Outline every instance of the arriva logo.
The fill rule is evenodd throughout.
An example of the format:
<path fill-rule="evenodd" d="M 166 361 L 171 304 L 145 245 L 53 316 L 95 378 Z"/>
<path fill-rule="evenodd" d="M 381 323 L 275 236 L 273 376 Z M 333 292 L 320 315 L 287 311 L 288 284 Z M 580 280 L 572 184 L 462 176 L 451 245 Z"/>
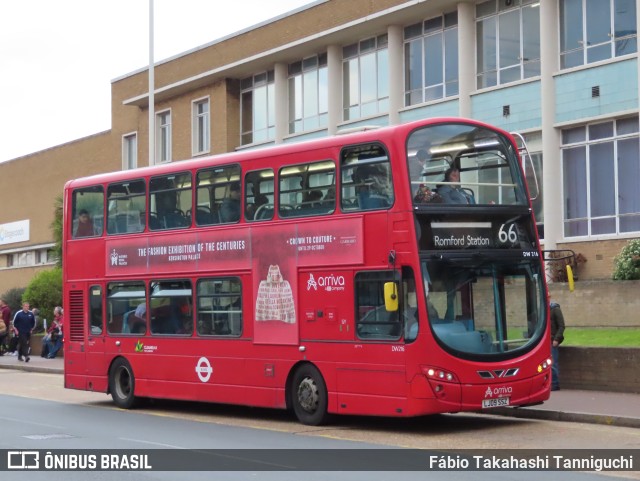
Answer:
<path fill-rule="evenodd" d="M 344 276 L 340 275 L 335 275 L 331 274 L 326 276 L 319 276 L 316 281 L 313 274 L 309 274 L 309 278 L 307 282 L 307 291 L 310 291 L 312 287 L 315 291 L 319 287 L 329 292 L 334 291 L 345 291 L 345 280 Z"/>
<path fill-rule="evenodd" d="M 508 386 L 503 386 L 499 387 L 492 388 L 490 387 L 489 386 L 485 392 L 484 398 L 490 398 L 494 396 L 503 397 L 501 396 L 513 394 L 512 393 L 512 387 Z"/>

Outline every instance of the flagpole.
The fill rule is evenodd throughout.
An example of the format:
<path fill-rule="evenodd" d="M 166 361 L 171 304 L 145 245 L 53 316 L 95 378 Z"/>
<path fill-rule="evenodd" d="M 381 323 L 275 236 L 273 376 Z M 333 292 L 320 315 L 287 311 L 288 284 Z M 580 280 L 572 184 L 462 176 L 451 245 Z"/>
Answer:
<path fill-rule="evenodd" d="M 149 0 L 149 67 L 148 80 L 149 102 L 149 116 L 148 123 L 149 137 L 149 165 L 155 165 L 155 113 L 154 60 L 154 0 Z"/>

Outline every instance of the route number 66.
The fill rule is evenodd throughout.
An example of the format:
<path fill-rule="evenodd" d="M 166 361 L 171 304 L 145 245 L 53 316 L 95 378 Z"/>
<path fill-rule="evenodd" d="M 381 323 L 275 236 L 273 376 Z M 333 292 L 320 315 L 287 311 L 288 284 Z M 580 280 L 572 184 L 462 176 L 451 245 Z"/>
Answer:
<path fill-rule="evenodd" d="M 509 224 L 508 229 L 506 224 L 502 224 L 499 230 L 498 235 L 498 240 L 503 244 L 508 242 L 515 243 L 518 239 L 516 228 L 516 224 L 511 223 L 513 224 Z"/>

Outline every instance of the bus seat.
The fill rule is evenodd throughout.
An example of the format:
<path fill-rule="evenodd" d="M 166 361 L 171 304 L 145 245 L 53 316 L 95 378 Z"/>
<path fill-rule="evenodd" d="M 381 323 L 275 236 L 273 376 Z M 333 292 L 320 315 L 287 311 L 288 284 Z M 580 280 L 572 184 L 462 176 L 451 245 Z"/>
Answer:
<path fill-rule="evenodd" d="M 126 213 L 118 213 L 120 214 L 116 214 L 115 225 L 116 233 L 126 233 L 128 230 L 128 214 Z"/>
<path fill-rule="evenodd" d="M 149 215 L 149 226 L 150 230 L 156 230 L 161 229 L 161 224 L 158 218 L 158 214 L 154 212 L 150 212 Z"/>
<path fill-rule="evenodd" d="M 175 210 L 164 215 L 164 223 L 166 228 L 171 228 L 184 227 L 188 226 L 187 219 L 183 213 L 179 210 Z"/>
<path fill-rule="evenodd" d="M 196 223 L 199 225 L 210 225 L 219 223 L 218 215 L 216 211 L 212 212 L 208 207 L 203 206 L 199 206 L 196 210 Z"/>
<path fill-rule="evenodd" d="M 389 198 L 367 192 L 360 192 L 358 195 L 358 201 L 360 209 L 367 209 L 384 208 L 389 207 Z"/>
<path fill-rule="evenodd" d="M 255 214 L 254 220 L 260 220 L 271 219 L 273 218 L 274 210 L 274 206 L 271 204 L 266 204 L 264 205 L 259 207 Z"/>
<path fill-rule="evenodd" d="M 460 351 L 474 353 L 484 353 L 491 352 L 492 348 L 492 337 L 487 331 L 466 331 L 464 332 L 450 332 L 440 337 L 446 344 Z"/>

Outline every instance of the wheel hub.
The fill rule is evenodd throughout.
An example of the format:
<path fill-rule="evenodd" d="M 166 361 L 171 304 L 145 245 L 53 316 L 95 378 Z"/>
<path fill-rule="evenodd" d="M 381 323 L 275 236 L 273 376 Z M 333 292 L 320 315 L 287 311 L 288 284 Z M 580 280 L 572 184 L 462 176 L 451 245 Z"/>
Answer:
<path fill-rule="evenodd" d="M 314 381 L 310 378 L 305 378 L 300 383 L 298 390 L 298 401 L 300 406 L 307 412 L 314 412 L 317 408 L 319 401 L 318 389 Z"/>

